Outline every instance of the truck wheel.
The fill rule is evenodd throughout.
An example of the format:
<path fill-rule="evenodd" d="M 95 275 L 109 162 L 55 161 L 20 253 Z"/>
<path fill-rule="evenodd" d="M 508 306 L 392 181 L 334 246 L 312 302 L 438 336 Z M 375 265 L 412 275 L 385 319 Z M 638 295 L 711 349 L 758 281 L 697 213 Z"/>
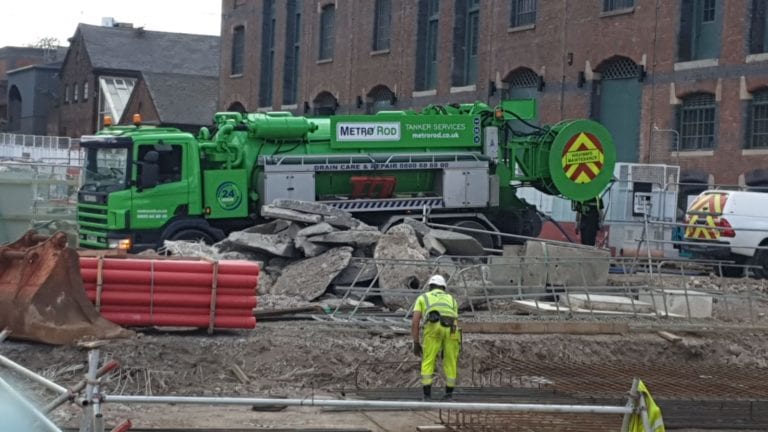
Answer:
<path fill-rule="evenodd" d="M 186 241 L 202 241 L 207 244 L 212 244 L 216 242 L 212 235 L 207 232 L 201 230 L 195 229 L 182 229 L 171 236 L 168 240 L 179 241 L 179 240 Z"/>

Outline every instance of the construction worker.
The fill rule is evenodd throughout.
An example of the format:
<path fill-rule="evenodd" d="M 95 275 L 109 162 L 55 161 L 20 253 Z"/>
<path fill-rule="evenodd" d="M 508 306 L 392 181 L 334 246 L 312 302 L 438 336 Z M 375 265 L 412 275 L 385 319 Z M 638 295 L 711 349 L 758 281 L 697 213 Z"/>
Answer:
<path fill-rule="evenodd" d="M 424 400 L 431 400 L 431 392 L 436 361 L 439 354 L 443 352 L 443 369 L 445 376 L 446 384 L 444 400 L 452 400 L 453 393 L 457 377 L 458 360 L 461 344 L 461 335 L 458 325 L 458 304 L 454 297 L 446 291 L 446 281 L 441 275 L 434 275 L 428 280 L 427 291 L 418 297 L 413 309 L 412 327 L 413 349 L 414 354 L 422 358 L 421 372 Z M 423 331 L 423 349 L 420 341 L 420 326 L 423 317 L 425 323 Z"/>
<path fill-rule="evenodd" d="M 580 234 L 581 243 L 585 245 L 595 246 L 596 242 L 597 234 L 601 228 L 603 204 L 602 199 L 598 197 L 584 202 L 580 202 L 575 203 L 575 209 L 577 213 L 576 229 L 575 230 L 576 234 Z"/>

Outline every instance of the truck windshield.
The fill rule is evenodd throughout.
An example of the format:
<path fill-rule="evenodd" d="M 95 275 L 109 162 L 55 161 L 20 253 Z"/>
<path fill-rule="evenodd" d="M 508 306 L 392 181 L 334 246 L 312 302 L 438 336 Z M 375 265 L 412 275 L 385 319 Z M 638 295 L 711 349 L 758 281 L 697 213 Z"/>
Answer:
<path fill-rule="evenodd" d="M 126 169 L 128 165 L 128 148 L 100 147 L 90 147 L 86 149 L 86 157 L 84 169 L 84 180 L 82 189 L 86 191 L 109 192 L 126 188 L 127 182 Z"/>

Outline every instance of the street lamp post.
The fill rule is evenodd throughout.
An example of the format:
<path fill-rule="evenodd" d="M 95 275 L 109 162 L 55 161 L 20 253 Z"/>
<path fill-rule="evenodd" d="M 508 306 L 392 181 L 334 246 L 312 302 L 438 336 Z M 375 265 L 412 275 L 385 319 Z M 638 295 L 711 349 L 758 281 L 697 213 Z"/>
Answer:
<path fill-rule="evenodd" d="M 663 129 L 654 124 L 653 128 L 655 132 L 660 132 L 673 133 L 675 136 L 675 147 L 676 159 L 678 167 L 680 167 L 680 134 L 678 130 L 672 129 Z"/>

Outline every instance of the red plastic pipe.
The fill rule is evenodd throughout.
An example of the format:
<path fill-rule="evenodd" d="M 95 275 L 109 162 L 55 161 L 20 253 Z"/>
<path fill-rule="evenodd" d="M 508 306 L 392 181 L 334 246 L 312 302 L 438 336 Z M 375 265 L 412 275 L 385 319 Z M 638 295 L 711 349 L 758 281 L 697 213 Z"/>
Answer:
<path fill-rule="evenodd" d="M 182 285 L 212 287 L 213 274 L 193 273 L 151 272 L 147 271 L 119 270 L 103 270 L 102 283 L 142 284 L 149 285 L 153 283 L 156 285 Z M 218 279 L 217 286 L 221 287 L 244 288 L 255 288 L 258 284 L 258 275 L 233 275 L 219 274 Z M 81 274 L 84 282 L 97 282 L 97 269 L 82 269 Z"/>
<path fill-rule="evenodd" d="M 102 292 L 135 292 L 148 293 L 152 291 L 157 293 L 196 294 L 208 294 L 212 291 L 211 288 L 201 287 L 177 286 L 162 285 L 151 287 L 147 285 L 115 284 L 112 283 L 102 284 Z M 225 295 L 242 296 L 247 297 L 256 295 L 256 289 L 224 288 L 217 288 L 217 295 Z M 95 291 L 97 287 L 97 283 L 84 283 L 84 287 L 86 291 Z"/>
<path fill-rule="evenodd" d="M 128 313 L 149 314 L 150 312 L 154 314 L 193 315 L 203 315 L 207 316 L 210 312 L 209 308 L 177 307 L 169 307 L 165 306 L 153 307 L 152 312 L 148 306 L 134 306 L 112 305 L 101 305 L 101 313 Z M 215 312 L 216 316 L 235 316 L 246 317 L 253 316 L 253 308 L 245 309 L 217 308 Z"/>
<path fill-rule="evenodd" d="M 129 259 L 103 259 L 103 269 L 108 270 L 119 270 L 150 271 L 154 268 L 154 271 L 178 273 L 206 273 L 211 274 L 213 271 L 213 264 L 205 261 L 177 260 L 153 260 L 128 258 Z M 219 261 L 218 270 L 219 274 L 257 275 L 260 270 L 258 263 L 247 261 L 228 261 Z M 81 269 L 97 269 L 99 259 L 90 257 L 83 257 L 79 260 Z"/>
<path fill-rule="evenodd" d="M 101 304 L 148 306 L 151 304 L 155 306 L 188 307 L 201 307 L 210 306 L 211 300 L 211 294 L 180 294 L 156 293 L 152 296 L 148 293 L 120 292 L 102 292 L 101 297 Z M 254 308 L 256 305 L 256 296 L 245 297 L 239 296 L 217 295 L 216 302 L 216 308 Z M 95 301 L 96 297 L 95 291 L 87 291 L 86 293 L 91 301 Z"/>
<path fill-rule="evenodd" d="M 149 315 L 151 314 L 119 313 L 109 312 L 111 313 L 102 313 L 103 317 L 117 324 L 125 326 L 147 326 L 151 325 L 164 326 L 179 326 L 205 328 L 209 326 L 209 315 L 203 315 L 198 316 L 190 315 L 158 314 Z M 216 328 L 231 328 L 250 329 L 255 328 L 256 321 L 254 317 L 217 316 L 213 323 Z"/>

